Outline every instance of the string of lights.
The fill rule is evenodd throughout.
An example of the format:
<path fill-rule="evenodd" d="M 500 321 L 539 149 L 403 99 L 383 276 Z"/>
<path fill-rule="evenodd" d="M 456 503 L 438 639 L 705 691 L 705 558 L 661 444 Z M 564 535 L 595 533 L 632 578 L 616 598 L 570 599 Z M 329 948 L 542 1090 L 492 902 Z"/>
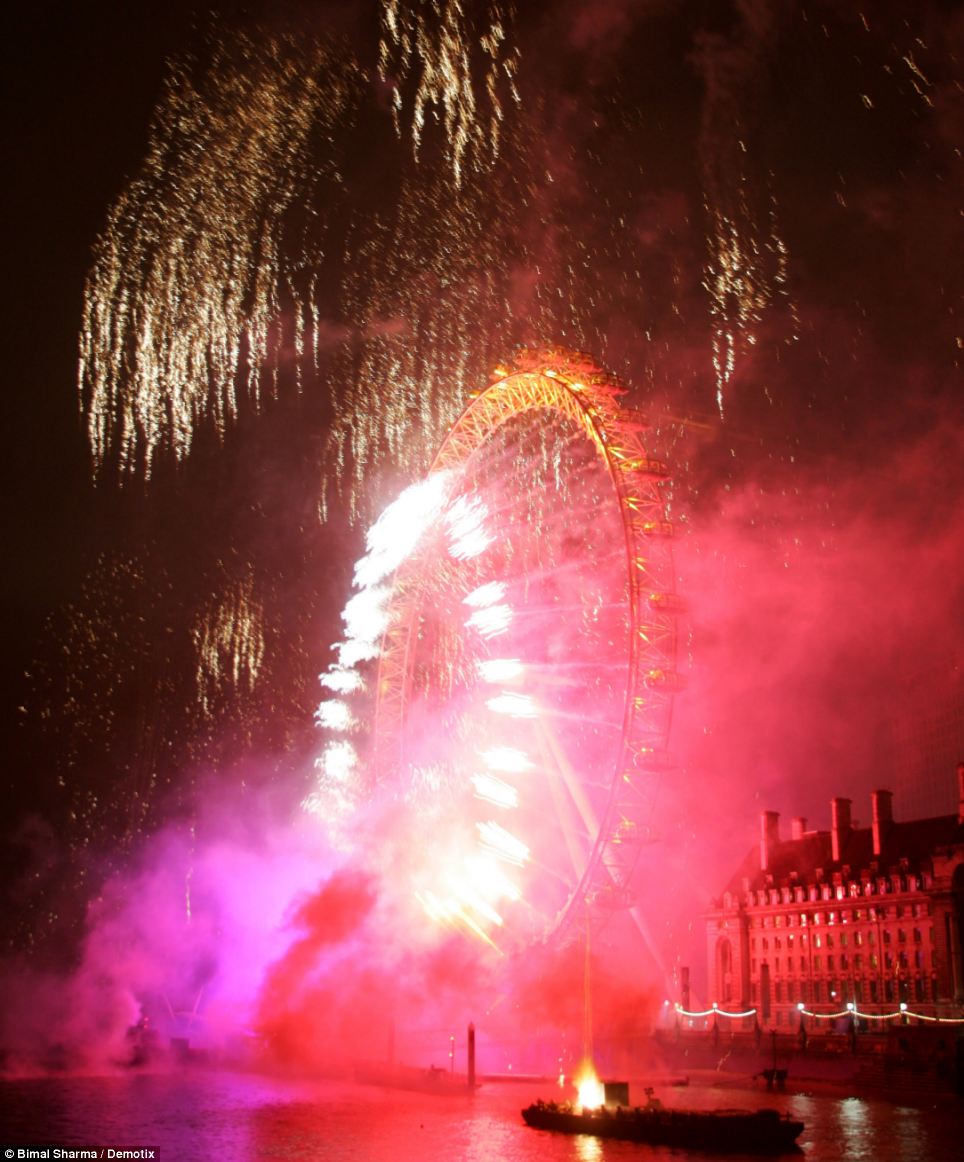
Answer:
<path fill-rule="evenodd" d="M 935 1023 L 964 1024 L 964 1017 L 950 1017 L 922 1014 L 911 1011 L 905 1003 L 901 1002 L 899 1009 L 890 1013 L 867 1013 L 859 1010 L 853 1002 L 848 1002 L 844 1009 L 829 1013 L 820 1013 L 806 1009 L 802 1002 L 797 1005 L 799 1015 L 818 1020 L 831 1021 L 850 1016 L 864 1020 L 884 1022 L 885 1021 L 913 1019 Z M 697 1019 L 711 1016 L 741 1019 L 757 1016 L 757 1008 L 736 1012 L 731 1012 L 721 1009 L 715 1002 L 711 1008 L 699 1011 L 686 1010 L 678 1003 L 673 1006 L 679 1016 Z"/>

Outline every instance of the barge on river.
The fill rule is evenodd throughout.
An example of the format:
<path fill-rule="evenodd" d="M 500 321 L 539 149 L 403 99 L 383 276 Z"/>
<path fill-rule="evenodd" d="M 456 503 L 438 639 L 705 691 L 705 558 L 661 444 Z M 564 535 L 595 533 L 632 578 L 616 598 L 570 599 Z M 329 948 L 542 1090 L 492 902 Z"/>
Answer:
<path fill-rule="evenodd" d="M 745 1152 L 773 1154 L 798 1151 L 796 1141 L 805 1125 L 772 1109 L 699 1111 L 669 1109 L 657 1104 L 643 1107 L 578 1109 L 566 1104 L 538 1101 L 522 1110 L 522 1116 L 527 1125 L 539 1129 L 717 1152 Z"/>

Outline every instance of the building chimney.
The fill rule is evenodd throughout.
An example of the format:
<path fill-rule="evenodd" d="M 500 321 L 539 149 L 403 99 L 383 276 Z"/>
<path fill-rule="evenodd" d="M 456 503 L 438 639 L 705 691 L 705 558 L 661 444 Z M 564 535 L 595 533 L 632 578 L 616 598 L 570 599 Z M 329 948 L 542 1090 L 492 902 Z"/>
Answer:
<path fill-rule="evenodd" d="M 803 817 L 794 817 L 791 821 L 791 839 L 798 840 L 802 838 L 806 830 L 807 819 Z"/>
<path fill-rule="evenodd" d="M 836 796 L 831 802 L 831 824 L 832 856 L 833 862 L 839 862 L 841 858 L 841 853 L 849 834 L 851 827 L 851 799 Z"/>
<path fill-rule="evenodd" d="M 964 761 L 958 763 L 957 768 L 959 799 L 959 805 L 958 818 L 959 824 L 964 825 Z"/>
<path fill-rule="evenodd" d="M 880 789 L 872 792 L 872 819 L 873 853 L 876 858 L 880 856 L 887 838 L 887 834 L 893 821 L 892 791 Z"/>
<path fill-rule="evenodd" d="M 774 811 L 763 811 L 761 815 L 761 837 L 760 841 L 761 863 L 761 870 L 768 871 L 773 850 L 779 841 L 779 813 Z"/>

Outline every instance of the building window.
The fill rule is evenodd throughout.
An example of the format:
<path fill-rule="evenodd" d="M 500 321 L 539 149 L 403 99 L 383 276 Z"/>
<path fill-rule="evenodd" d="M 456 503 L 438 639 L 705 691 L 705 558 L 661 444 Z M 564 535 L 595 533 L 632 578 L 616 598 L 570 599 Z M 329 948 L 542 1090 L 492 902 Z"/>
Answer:
<path fill-rule="evenodd" d="M 922 933 L 920 928 L 915 927 L 913 930 L 913 939 L 915 943 L 921 943 L 922 939 Z"/>
<path fill-rule="evenodd" d="M 854 967 L 856 971 L 861 971 L 863 966 L 862 963 L 862 955 L 858 952 L 854 957 Z"/>
<path fill-rule="evenodd" d="M 820 955 L 815 955 L 813 958 L 813 969 L 818 972 L 821 971 L 821 959 Z"/>
<path fill-rule="evenodd" d="M 863 934 L 859 931 L 855 932 L 853 937 L 855 946 L 861 946 L 863 942 Z"/>
<path fill-rule="evenodd" d="M 716 968 L 717 976 L 717 986 L 720 998 L 725 1003 L 729 1003 L 732 999 L 732 948 L 729 938 L 721 938 L 718 943 Z"/>
<path fill-rule="evenodd" d="M 827 971 L 834 971 L 834 959 L 833 955 L 827 955 Z"/>
<path fill-rule="evenodd" d="M 919 977 L 916 978 L 914 983 L 915 991 L 915 999 L 922 1002 L 925 998 L 924 981 Z"/>
<path fill-rule="evenodd" d="M 878 982 L 876 977 L 870 979 L 869 984 L 871 1002 L 877 1003 L 878 999 Z"/>
<path fill-rule="evenodd" d="M 840 955 L 840 966 L 842 970 L 847 970 L 849 966 L 848 956 L 845 952 Z"/>

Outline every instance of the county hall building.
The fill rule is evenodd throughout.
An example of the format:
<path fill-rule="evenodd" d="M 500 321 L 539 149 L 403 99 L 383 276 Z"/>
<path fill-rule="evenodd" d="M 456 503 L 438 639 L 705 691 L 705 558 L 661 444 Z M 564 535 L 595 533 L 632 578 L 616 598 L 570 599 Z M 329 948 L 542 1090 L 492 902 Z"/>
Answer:
<path fill-rule="evenodd" d="M 789 837 L 782 836 L 777 812 L 762 813 L 760 844 L 751 851 L 707 916 L 710 1001 L 727 1011 L 755 1009 L 757 1019 L 766 1027 L 789 1029 L 798 1023 L 800 1006 L 814 1012 L 840 1012 L 850 1004 L 863 1013 L 893 1013 L 901 1006 L 928 1016 L 960 1017 L 964 992 L 964 766 L 957 767 L 960 803 L 958 813 L 904 822 L 893 818 L 891 791 L 877 790 L 871 796 L 871 827 L 853 827 L 849 798 L 832 799 L 830 831 L 808 830 L 804 818 L 792 819 Z"/>

